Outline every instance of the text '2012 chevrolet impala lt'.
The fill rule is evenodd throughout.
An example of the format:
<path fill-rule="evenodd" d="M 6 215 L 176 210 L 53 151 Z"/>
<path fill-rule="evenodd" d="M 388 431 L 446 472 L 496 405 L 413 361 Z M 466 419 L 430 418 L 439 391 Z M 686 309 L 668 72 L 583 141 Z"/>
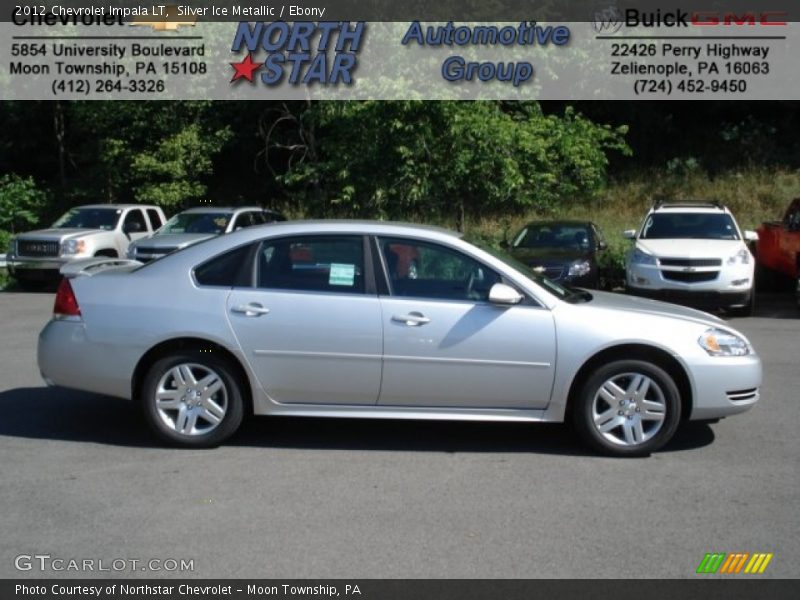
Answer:
<path fill-rule="evenodd" d="M 57 295 L 53 318 L 40 334 L 37 360 L 47 383 L 130 399 L 139 403 L 154 431 L 167 442 L 190 447 L 214 446 L 233 435 L 246 415 L 558 422 L 571 418 L 584 441 L 601 452 L 622 456 L 645 455 L 667 443 L 682 420 L 713 420 L 745 411 L 758 402 L 762 367 L 748 339 L 720 320 L 703 312 L 639 298 L 564 288 L 537 275 L 505 254 L 465 242 L 458 234 L 434 228 L 374 222 L 321 221 L 281 223 L 252 228 L 198 244 L 144 266 L 136 262 L 92 259 L 70 266 Z"/>

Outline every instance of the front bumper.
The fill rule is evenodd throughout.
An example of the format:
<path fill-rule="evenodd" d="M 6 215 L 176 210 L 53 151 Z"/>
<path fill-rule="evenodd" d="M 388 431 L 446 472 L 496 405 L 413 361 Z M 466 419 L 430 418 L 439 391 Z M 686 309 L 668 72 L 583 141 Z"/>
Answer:
<path fill-rule="evenodd" d="M 754 274 L 752 264 L 731 266 L 703 267 L 688 269 L 655 265 L 629 264 L 626 270 L 626 282 L 628 291 L 634 295 L 703 308 L 736 308 L 746 306 L 750 301 L 753 290 Z M 675 278 L 697 278 L 697 281 L 679 281 Z"/>
<path fill-rule="evenodd" d="M 663 289 L 652 290 L 628 286 L 627 291 L 634 295 L 652 299 L 700 308 L 711 309 L 723 307 L 728 308 L 737 308 L 746 306 L 750 302 L 751 290 L 730 292 L 726 291 L 718 291 Z"/>
<path fill-rule="evenodd" d="M 753 407 L 760 399 L 759 389 L 762 383 L 762 367 L 760 359 L 755 355 L 740 357 L 709 357 L 690 365 L 689 372 L 693 382 L 694 394 L 693 405 L 690 420 L 718 419 L 746 411 Z"/>

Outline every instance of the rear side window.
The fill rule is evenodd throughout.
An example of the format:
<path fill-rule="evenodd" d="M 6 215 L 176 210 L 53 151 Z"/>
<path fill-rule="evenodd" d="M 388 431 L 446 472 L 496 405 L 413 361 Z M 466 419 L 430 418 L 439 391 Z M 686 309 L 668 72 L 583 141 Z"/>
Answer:
<path fill-rule="evenodd" d="M 159 212 L 153 209 L 148 209 L 147 212 L 151 224 L 152 230 L 159 229 L 163 224 L 163 222 L 159 213 Z"/>
<path fill-rule="evenodd" d="M 362 236 L 315 236 L 307 237 L 284 238 L 264 242 L 259 252 L 258 288 L 275 289 L 322 292 L 365 293 L 363 242 Z"/>
<path fill-rule="evenodd" d="M 196 282 L 202 286 L 233 287 L 252 287 L 252 252 L 254 248 L 252 243 L 227 252 L 211 259 L 195 268 L 194 273 Z"/>

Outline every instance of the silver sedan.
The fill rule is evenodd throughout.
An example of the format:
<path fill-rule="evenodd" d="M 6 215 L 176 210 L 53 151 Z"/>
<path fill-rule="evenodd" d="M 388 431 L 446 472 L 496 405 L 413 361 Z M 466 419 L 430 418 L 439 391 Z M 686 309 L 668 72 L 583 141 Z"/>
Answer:
<path fill-rule="evenodd" d="M 69 268 L 57 295 L 54 316 L 40 334 L 37 360 L 46 383 L 130 399 L 139 404 L 153 430 L 166 442 L 189 447 L 216 446 L 233 434 L 247 415 L 556 422 L 571 419 L 584 441 L 600 452 L 622 456 L 646 455 L 666 444 L 683 420 L 714 420 L 745 411 L 758 402 L 762 373 L 760 361 L 746 337 L 707 313 L 639 298 L 564 288 L 536 274 L 504 254 L 466 242 L 458 234 L 435 228 L 374 222 L 286 222 L 253 228 L 204 242 L 145 265 L 131 261 L 91 259 Z"/>

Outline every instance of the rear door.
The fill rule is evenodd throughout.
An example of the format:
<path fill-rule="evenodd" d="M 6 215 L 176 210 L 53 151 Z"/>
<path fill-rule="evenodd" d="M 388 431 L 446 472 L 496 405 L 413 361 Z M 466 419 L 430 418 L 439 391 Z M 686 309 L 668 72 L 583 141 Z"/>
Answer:
<path fill-rule="evenodd" d="M 364 237 L 357 235 L 308 235 L 265 240 L 257 252 L 257 284 L 255 289 L 234 289 L 226 302 L 228 319 L 263 388 L 274 401 L 282 403 L 373 405 L 377 402 L 381 377 L 382 330 L 380 303 L 375 293 L 373 276 L 366 276 L 370 260 L 365 260 Z"/>
<path fill-rule="evenodd" d="M 461 408 L 544 409 L 549 402 L 555 367 L 555 327 L 550 311 L 531 302 L 514 306 L 499 306 L 488 302 L 489 288 L 503 279 L 498 273 L 458 250 L 441 245 L 409 239 L 385 238 L 379 240 L 381 262 L 387 274 L 389 293 L 381 296 L 384 337 L 384 364 L 379 405 Z"/>

